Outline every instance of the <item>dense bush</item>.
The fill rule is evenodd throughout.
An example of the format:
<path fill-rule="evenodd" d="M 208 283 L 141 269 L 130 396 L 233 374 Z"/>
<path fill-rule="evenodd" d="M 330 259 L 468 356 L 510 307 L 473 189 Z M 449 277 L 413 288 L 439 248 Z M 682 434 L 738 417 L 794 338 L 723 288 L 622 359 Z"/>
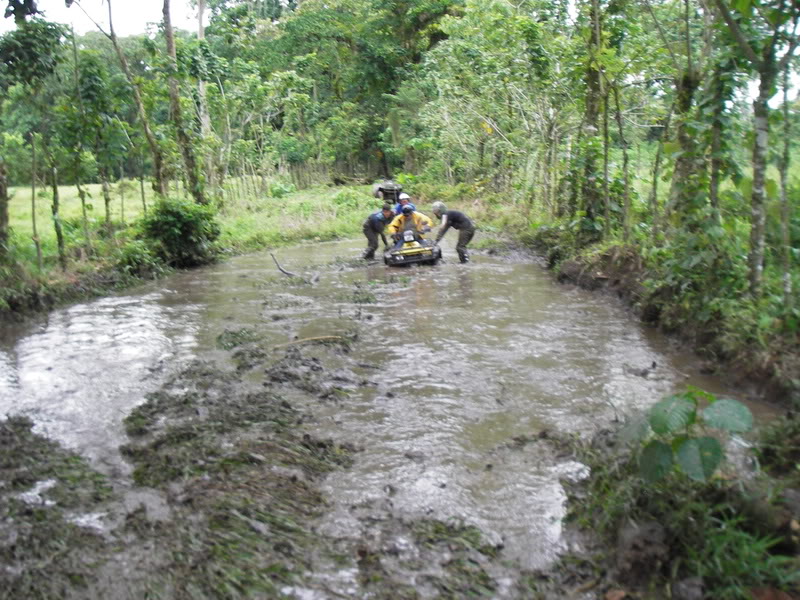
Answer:
<path fill-rule="evenodd" d="M 268 188 L 269 196 L 276 198 L 281 198 L 287 195 L 296 191 L 296 186 L 293 184 L 280 181 L 275 181 L 270 183 Z"/>
<path fill-rule="evenodd" d="M 368 196 L 356 190 L 350 189 L 343 189 L 336 194 L 332 199 L 333 204 L 338 208 L 352 209 L 356 210 L 370 205 L 375 203 L 375 199 Z"/>
<path fill-rule="evenodd" d="M 143 237 L 151 246 L 156 255 L 169 265 L 180 268 L 196 266 L 213 262 L 218 252 L 218 248 L 215 243 L 220 234 L 220 228 L 215 219 L 215 211 L 212 206 L 197 204 L 185 199 L 170 198 L 159 201 L 141 222 Z"/>
<path fill-rule="evenodd" d="M 117 260 L 117 267 L 120 271 L 129 276 L 146 278 L 157 277 L 163 274 L 168 270 L 166 265 L 150 244 L 145 240 L 133 240 L 121 248 Z"/>

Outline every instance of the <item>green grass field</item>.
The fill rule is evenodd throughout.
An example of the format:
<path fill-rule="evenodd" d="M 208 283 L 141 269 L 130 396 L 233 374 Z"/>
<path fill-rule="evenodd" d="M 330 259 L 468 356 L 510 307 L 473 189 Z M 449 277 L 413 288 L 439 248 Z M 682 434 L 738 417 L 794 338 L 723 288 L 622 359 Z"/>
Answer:
<path fill-rule="evenodd" d="M 289 244 L 307 240 L 327 240 L 360 235 L 360 226 L 367 214 L 379 208 L 380 201 L 370 196 L 370 186 L 339 188 L 321 186 L 298 192 L 292 192 L 280 197 L 265 195 L 239 197 L 229 191 L 219 205 L 218 220 L 222 230 L 219 243 L 227 250 L 236 253 Z M 145 212 L 138 182 L 124 180 L 122 195 L 118 184 L 112 185 L 110 215 L 114 233 L 110 238 L 105 229 L 106 212 L 100 183 L 84 186 L 88 193 L 87 212 L 91 241 L 99 256 L 106 256 L 137 234 L 136 224 Z M 33 233 L 31 191 L 30 187 L 13 187 L 11 191 L 10 217 L 12 255 L 20 262 L 28 264 L 35 270 L 36 254 Z M 85 240 L 80 199 L 75 186 L 59 186 L 60 214 L 70 259 L 79 263 L 84 256 Z M 56 267 L 57 245 L 52 213 L 52 189 L 39 187 L 36 196 L 36 226 L 43 253 L 45 273 Z M 149 207 L 155 202 L 155 194 L 150 186 L 146 184 L 144 202 Z"/>

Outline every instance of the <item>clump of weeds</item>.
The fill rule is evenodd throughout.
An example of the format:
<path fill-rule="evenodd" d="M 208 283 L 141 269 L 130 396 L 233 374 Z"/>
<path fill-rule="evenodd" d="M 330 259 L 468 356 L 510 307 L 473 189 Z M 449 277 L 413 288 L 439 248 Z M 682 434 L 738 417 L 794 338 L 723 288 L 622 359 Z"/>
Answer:
<path fill-rule="evenodd" d="M 354 289 L 351 294 L 346 300 L 350 301 L 356 304 L 373 304 L 377 302 L 377 298 L 373 292 L 368 286 L 360 282 L 355 282 Z"/>
<path fill-rule="evenodd" d="M 420 597 L 420 590 L 426 590 L 423 596 L 449 599 L 494 597 L 498 586 L 487 570 L 489 563 L 498 558 L 499 548 L 485 542 L 481 533 L 477 528 L 458 523 L 449 523 L 437 520 L 425 519 L 411 522 L 387 523 L 380 536 L 384 541 L 380 547 L 366 543 L 356 548 L 360 583 L 367 597 L 382 599 L 415 599 Z M 391 540 L 399 537 L 412 539 L 417 551 L 408 553 L 394 549 Z"/>
<path fill-rule="evenodd" d="M 134 478 L 138 484 L 158 488 L 166 494 L 175 514 L 171 521 L 154 532 L 132 520 L 128 525 L 145 534 L 157 537 L 169 560 L 153 574 L 153 586 L 174 590 L 175 597 L 278 597 L 282 587 L 298 583 L 310 567 L 310 556 L 326 544 L 311 532 L 309 522 L 327 507 L 315 483 L 329 471 L 350 465 L 354 448 L 306 435 L 299 429 L 305 417 L 267 385 L 255 390 L 231 383 L 230 374 L 196 365 L 193 372 L 203 374 L 203 382 L 184 381 L 185 373 L 156 393 L 126 421 L 145 421 L 147 427 L 137 427 L 138 436 L 122 449 L 134 465 Z"/>
<path fill-rule="evenodd" d="M 55 443 L 32 432 L 32 420 L 16 416 L 0 422 L 0 479 L 4 484 L 0 489 L 0 596 L 8 598 L 46 599 L 66 596 L 67 590 L 85 587 L 93 580 L 95 570 L 107 551 L 106 542 L 100 535 L 71 521 L 69 509 L 91 510 L 110 498 L 112 491 L 105 478 L 91 469 L 82 458 L 61 448 Z"/>
<path fill-rule="evenodd" d="M 646 597 L 655 590 L 694 581 L 705 597 L 748 600 L 754 588 L 774 589 L 790 593 L 797 593 L 798 574 L 797 563 L 780 552 L 780 539 L 774 529 L 767 528 L 745 486 L 734 479 L 716 477 L 702 482 L 693 480 L 678 470 L 657 481 L 647 481 L 641 477 L 637 445 L 630 446 L 604 435 L 596 438 L 600 443 L 576 443 L 575 453 L 591 469 L 589 479 L 569 486 L 569 520 L 584 530 L 596 533 L 607 548 L 615 549 L 610 556 L 597 556 L 597 561 L 605 565 L 605 575 L 595 583 L 640 590 Z M 760 485 L 773 485 L 764 480 Z"/>
<path fill-rule="evenodd" d="M 784 479 L 790 485 L 800 488 L 800 416 L 796 413 L 791 413 L 783 417 L 775 420 L 761 430 L 756 448 L 756 455 L 761 465 L 766 471 Z"/>
<path fill-rule="evenodd" d="M 231 330 L 227 329 L 217 336 L 216 341 L 217 347 L 224 350 L 230 350 L 238 346 L 258 341 L 259 337 L 255 331 L 247 328 L 240 328 L 242 329 Z"/>

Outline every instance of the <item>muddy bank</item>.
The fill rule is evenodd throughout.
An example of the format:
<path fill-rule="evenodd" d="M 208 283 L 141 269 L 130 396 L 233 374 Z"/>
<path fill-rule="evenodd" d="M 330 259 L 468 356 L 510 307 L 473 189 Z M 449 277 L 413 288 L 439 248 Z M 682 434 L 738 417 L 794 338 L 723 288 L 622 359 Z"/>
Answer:
<path fill-rule="evenodd" d="M 143 282 L 167 275 L 171 270 L 165 266 L 157 272 L 143 272 L 135 274 L 124 272 L 118 268 L 105 267 L 87 272 L 72 272 L 64 274 L 56 274 L 46 281 L 39 281 L 20 271 L 16 273 L 12 266 L 7 274 L 0 282 L 0 322 L 19 322 L 28 317 L 46 312 L 65 304 L 102 296 L 124 288 L 132 287 Z"/>
<path fill-rule="evenodd" d="M 233 391 L 235 372 L 197 361 L 170 379 L 124 421 L 132 441 L 121 449 L 133 466 L 134 486 L 109 481 L 88 467 L 84 460 L 31 432 L 31 421 L 13 417 L 2 424 L 2 515 L 4 568 L 0 577 L 0 588 L 8 598 L 141 598 L 238 597 L 261 594 L 277 598 L 282 586 L 295 584 L 309 566 L 310 553 L 323 551 L 324 543 L 310 530 L 311 522 L 326 505 L 315 484 L 330 470 L 349 465 L 354 449 L 310 436 L 301 424 L 310 417 L 276 394 L 267 383 Z"/>
<path fill-rule="evenodd" d="M 757 394 L 770 398 L 775 402 L 790 406 L 800 399 L 800 356 L 797 333 L 773 338 L 767 346 L 757 343 L 744 343 L 725 334 L 725 324 L 717 318 L 700 320 L 672 302 L 672 294 L 666 285 L 653 286 L 653 274 L 649 271 L 643 258 L 633 247 L 614 246 L 600 253 L 576 256 L 573 250 L 562 247 L 562 241 L 550 231 L 527 241 L 541 256 L 550 269 L 554 269 L 558 282 L 575 284 L 585 289 L 610 293 L 624 301 L 644 323 L 658 327 L 662 331 L 675 337 L 707 361 L 703 369 L 735 378 L 738 382 L 752 387 Z M 747 310 L 743 303 L 742 310 Z"/>

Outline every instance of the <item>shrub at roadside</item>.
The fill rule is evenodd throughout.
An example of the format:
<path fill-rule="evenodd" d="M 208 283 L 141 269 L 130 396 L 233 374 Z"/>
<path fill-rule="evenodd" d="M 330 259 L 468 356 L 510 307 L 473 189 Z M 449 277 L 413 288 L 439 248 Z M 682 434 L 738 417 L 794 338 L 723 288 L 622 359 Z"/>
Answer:
<path fill-rule="evenodd" d="M 615 582 L 627 588 L 649 589 L 671 587 L 674 598 L 752 599 L 755 588 L 797 592 L 800 575 L 792 531 L 774 500 L 783 484 L 759 472 L 755 479 L 740 479 L 741 474 L 718 472 L 724 461 L 723 432 L 738 433 L 748 429 L 752 420 L 747 408 L 732 400 L 717 399 L 701 390 L 691 389 L 657 402 L 643 418 L 630 423 L 616 435 L 601 436 L 579 450 L 580 458 L 592 469 L 589 479 L 572 490 L 570 516 L 582 527 L 600 534 L 616 551 L 605 561 Z"/>
<path fill-rule="evenodd" d="M 162 259 L 146 240 L 137 239 L 129 242 L 119 250 L 116 265 L 118 270 L 127 276 L 145 279 L 152 279 L 160 277 L 168 272 L 169 268 Z"/>
<path fill-rule="evenodd" d="M 142 219 L 141 227 L 144 238 L 149 242 L 156 255 L 170 266 L 181 268 L 197 266 L 213 262 L 220 250 L 215 243 L 220 234 L 220 228 L 215 219 L 216 213 L 212 206 L 198 204 L 186 199 L 171 198 L 158 201 L 151 211 Z"/>

